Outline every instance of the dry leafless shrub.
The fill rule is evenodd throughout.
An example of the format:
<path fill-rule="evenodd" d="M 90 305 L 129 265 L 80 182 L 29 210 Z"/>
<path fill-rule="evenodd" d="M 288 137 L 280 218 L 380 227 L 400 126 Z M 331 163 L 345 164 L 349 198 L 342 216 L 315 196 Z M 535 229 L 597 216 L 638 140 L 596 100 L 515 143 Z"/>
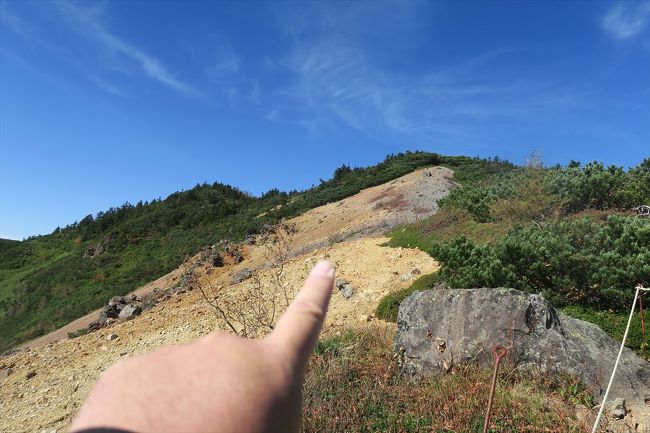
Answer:
<path fill-rule="evenodd" d="M 218 319 L 230 331 L 240 336 L 254 338 L 272 331 L 278 318 L 293 300 L 297 290 L 287 275 L 287 264 L 292 256 L 294 245 L 295 225 L 289 224 L 279 224 L 272 226 L 266 226 L 259 235 L 257 243 L 265 249 L 264 255 L 267 261 L 267 269 L 253 272 L 251 277 L 236 288 L 231 287 L 215 286 L 209 278 L 199 277 L 196 272 L 191 272 L 192 284 L 200 293 L 202 297 L 213 310 Z"/>

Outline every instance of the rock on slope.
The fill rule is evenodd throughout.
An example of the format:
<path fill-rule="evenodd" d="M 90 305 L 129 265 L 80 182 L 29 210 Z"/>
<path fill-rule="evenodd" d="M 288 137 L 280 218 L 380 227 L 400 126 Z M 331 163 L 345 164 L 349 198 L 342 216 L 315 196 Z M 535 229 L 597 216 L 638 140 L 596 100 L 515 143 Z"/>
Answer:
<path fill-rule="evenodd" d="M 602 400 L 620 345 L 595 325 L 558 313 L 541 295 L 531 295 L 512 289 L 484 289 L 422 291 L 414 293 L 401 304 L 398 317 L 398 331 L 394 347 L 400 354 L 402 370 L 408 375 L 415 378 L 448 370 L 452 365 L 473 360 L 490 366 L 493 362 L 490 350 L 496 343 L 508 347 L 511 358 L 516 365 L 546 372 L 565 372 L 577 376 L 597 401 Z M 637 356 L 632 350 L 625 348 L 610 395 L 608 399 L 625 398 L 628 403 L 645 406 L 645 402 L 650 400 L 650 363 Z"/>

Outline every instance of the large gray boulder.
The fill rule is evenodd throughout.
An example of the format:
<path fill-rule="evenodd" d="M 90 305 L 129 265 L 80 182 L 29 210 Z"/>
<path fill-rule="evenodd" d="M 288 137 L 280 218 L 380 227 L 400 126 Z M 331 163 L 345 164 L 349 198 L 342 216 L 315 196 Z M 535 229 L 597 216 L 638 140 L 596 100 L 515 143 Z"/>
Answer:
<path fill-rule="evenodd" d="M 512 289 L 484 289 L 438 290 L 416 292 L 402 302 L 398 316 L 398 330 L 395 342 L 395 349 L 399 355 L 400 366 L 404 374 L 414 380 L 449 370 L 460 363 L 473 362 L 486 366 L 493 366 L 493 360 L 490 350 L 497 343 L 509 348 L 508 357 L 518 366 L 542 372 L 564 372 L 577 376 L 598 402 L 602 400 L 620 345 L 595 325 L 559 313 L 541 295 L 531 295 Z M 650 363 L 637 356 L 632 350 L 625 347 L 608 401 L 623 398 L 632 403 L 641 404 L 650 400 Z"/>

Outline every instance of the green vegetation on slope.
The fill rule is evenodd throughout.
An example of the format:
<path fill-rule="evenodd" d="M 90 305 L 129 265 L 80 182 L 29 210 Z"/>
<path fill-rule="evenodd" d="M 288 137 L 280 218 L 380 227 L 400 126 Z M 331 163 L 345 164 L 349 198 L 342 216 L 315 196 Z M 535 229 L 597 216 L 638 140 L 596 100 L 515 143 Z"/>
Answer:
<path fill-rule="evenodd" d="M 6 348 L 54 329 L 100 306 L 112 296 L 124 294 L 177 268 L 186 256 L 222 239 L 239 240 L 248 234 L 255 233 L 264 225 L 297 215 L 311 208 L 352 195 L 365 188 L 383 183 L 421 167 L 439 164 L 446 159 L 436 154 L 421 152 L 408 152 L 388 157 L 382 162 L 369 168 L 354 168 L 344 165 L 336 170 L 333 177 L 306 191 L 288 193 L 273 189 L 258 198 L 250 196 L 233 187 L 217 183 L 198 185 L 190 190 L 175 193 L 163 200 L 159 199 L 148 203 L 127 204 L 95 215 L 88 215 L 80 221 L 48 235 L 33 237 L 16 244 L 0 243 L 0 349 Z"/>
<path fill-rule="evenodd" d="M 0 252 L 6 250 L 7 250 L 19 244 L 21 242 L 20 241 L 8 239 L 0 238 Z"/>
<path fill-rule="evenodd" d="M 432 288 L 436 283 L 440 281 L 439 277 L 437 273 L 435 273 L 422 275 L 417 279 L 407 288 L 394 292 L 390 293 L 382 298 L 376 309 L 375 313 L 378 318 L 392 322 L 396 322 L 401 302 L 413 293 L 417 291 L 428 290 Z"/>
<path fill-rule="evenodd" d="M 611 308 L 624 311 L 631 304 L 635 286 L 640 283 L 647 286 L 650 281 L 650 222 L 640 218 L 611 215 L 603 224 L 586 218 L 553 222 L 541 229 L 535 226 L 517 226 L 493 244 L 480 244 L 461 236 L 445 242 L 433 244 L 429 253 L 443 264 L 438 275 L 452 287 L 510 287 L 533 293 L 541 293 L 558 307 L 572 304 L 595 308 Z"/>
<path fill-rule="evenodd" d="M 546 169 L 539 166 L 512 169 L 493 174 L 479 172 L 439 202 L 442 210 L 428 219 L 396 229 L 391 235 L 389 245 L 421 248 L 441 263 L 441 268 L 436 278 L 454 288 L 489 287 L 511 287 L 534 293 L 542 293 L 558 307 L 565 307 L 569 314 L 598 324 L 628 311 L 637 284 L 650 285 L 650 219 L 638 217 L 626 210 L 638 205 L 650 203 L 650 158 L 626 172 L 620 167 L 605 167 L 599 163 L 591 163 L 582 167 L 576 162 L 565 168 L 557 167 Z M 395 315 L 402 298 L 391 295 L 382 301 L 382 305 L 391 307 L 381 314 L 389 318 Z M 621 320 L 611 320 L 604 330 L 620 338 L 624 324 Z M 638 350 L 642 348 L 640 340 L 631 339 L 627 345 Z"/>

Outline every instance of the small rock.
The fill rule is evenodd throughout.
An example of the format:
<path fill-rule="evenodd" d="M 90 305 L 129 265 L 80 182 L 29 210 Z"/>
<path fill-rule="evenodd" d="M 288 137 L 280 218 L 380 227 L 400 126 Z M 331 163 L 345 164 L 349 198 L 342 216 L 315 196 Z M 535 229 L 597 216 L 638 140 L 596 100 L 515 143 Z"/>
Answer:
<path fill-rule="evenodd" d="M 28 372 L 26 375 L 26 379 L 28 379 L 28 380 L 36 376 L 37 373 L 36 372 L 32 370 L 33 371 Z"/>
<path fill-rule="evenodd" d="M 340 293 L 343 297 L 347 299 L 351 298 L 354 294 L 355 293 L 355 289 L 349 284 L 346 284 L 341 290 L 340 288 Z"/>
<path fill-rule="evenodd" d="M 252 277 L 252 272 L 249 268 L 244 268 L 232 275 L 231 279 L 231 283 L 233 284 L 237 284 Z"/>
<path fill-rule="evenodd" d="M 108 334 L 106 338 L 107 341 L 112 341 L 118 338 L 118 335 L 114 333 L 110 333 L 112 334 Z"/>
<path fill-rule="evenodd" d="M 348 280 L 344 279 L 337 279 L 335 283 L 335 286 L 339 291 L 344 298 L 348 299 L 354 295 L 355 291 L 355 290 Z"/>
<path fill-rule="evenodd" d="M 359 322 L 366 323 L 364 322 L 369 322 L 372 320 L 372 316 L 370 315 L 366 315 L 362 314 L 358 316 L 358 318 Z"/>
<path fill-rule="evenodd" d="M 232 255 L 235 264 L 241 263 L 244 259 L 243 255 L 238 251 Z"/>
<path fill-rule="evenodd" d="M 126 297 L 122 296 L 114 296 L 109 300 L 108 305 L 110 307 L 118 306 L 120 305 L 124 305 L 128 303 L 128 299 Z"/>
<path fill-rule="evenodd" d="M 342 290 L 344 286 L 349 284 L 349 281 L 345 279 L 337 279 L 335 283 L 335 287 L 336 286 L 338 290 Z"/>
<path fill-rule="evenodd" d="M 90 323 L 88 327 L 89 330 L 93 331 L 105 326 L 108 319 L 108 315 L 107 315 L 106 311 L 101 311 L 95 320 Z"/>
<path fill-rule="evenodd" d="M 102 345 L 100 348 L 100 350 L 105 351 L 109 350 L 107 349 L 109 348 L 105 345 Z"/>
<path fill-rule="evenodd" d="M 0 382 L 7 378 L 7 377 L 13 373 L 13 369 L 11 368 L 5 368 L 7 369 L 0 370 Z"/>
<path fill-rule="evenodd" d="M 119 320 L 124 321 L 132 319 L 141 313 L 141 308 L 138 306 L 131 304 L 124 306 L 124 308 L 120 311 L 119 316 L 118 315 Z"/>
<path fill-rule="evenodd" d="M 421 273 L 421 271 L 417 268 L 415 268 L 411 270 L 411 275 L 420 275 Z"/>
<path fill-rule="evenodd" d="M 623 419 L 626 415 L 626 404 L 625 399 L 621 398 L 617 398 L 610 404 L 610 412 L 613 417 L 617 419 Z"/>

